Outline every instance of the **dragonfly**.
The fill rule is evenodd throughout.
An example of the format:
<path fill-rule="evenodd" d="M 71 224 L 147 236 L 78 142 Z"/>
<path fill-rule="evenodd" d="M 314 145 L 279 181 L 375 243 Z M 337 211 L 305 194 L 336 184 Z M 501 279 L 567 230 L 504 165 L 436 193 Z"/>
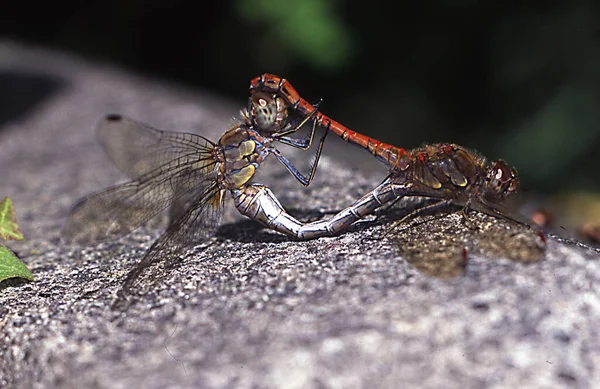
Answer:
<path fill-rule="evenodd" d="M 283 99 L 257 95 L 249 99 L 248 106 L 241 111 L 241 118 L 215 142 L 197 134 L 163 131 L 121 115 L 111 114 L 102 119 L 97 126 L 96 135 L 112 162 L 132 180 L 110 187 L 80 199 L 72 209 L 62 232 L 65 241 L 80 244 L 89 244 L 124 236 L 143 225 L 162 211 L 170 207 L 170 221 L 164 233 L 153 243 L 139 263 L 126 276 L 117 296 L 122 298 L 128 295 L 145 269 L 160 262 L 167 269 L 171 269 L 180 259 L 178 254 L 186 247 L 198 243 L 212 235 L 220 223 L 227 192 L 229 192 L 237 209 L 241 214 L 259 222 L 268 228 L 295 237 L 310 236 L 311 226 L 306 226 L 287 213 L 268 186 L 253 182 L 253 177 L 265 159 L 272 154 L 302 185 L 309 185 L 313 178 L 327 132 L 321 137 L 308 177 L 301 173 L 273 144 L 277 142 L 305 150 L 310 148 L 315 135 L 315 125 L 307 137 L 298 137 L 297 132 L 312 116 L 294 118 Z"/>
<path fill-rule="evenodd" d="M 312 237 L 334 235 L 343 231 L 360 219 L 394 203 L 405 197 L 422 197 L 434 200 L 431 204 L 415 209 L 397 222 L 396 225 L 421 213 L 447 207 L 454 204 L 461 205 L 465 221 L 469 224 L 467 213 L 473 209 L 529 227 L 529 221 L 514 214 L 502 203 L 518 190 L 519 183 L 517 170 L 501 159 L 489 162 L 484 156 L 474 151 L 453 143 L 441 143 L 426 145 L 410 150 L 390 145 L 352 130 L 325 115 L 312 104 L 303 99 L 287 80 L 276 75 L 267 73 L 250 80 L 250 96 L 267 96 L 271 99 L 283 99 L 289 108 L 299 113 L 301 117 L 310 118 L 316 125 L 324 128 L 351 144 L 368 151 L 388 167 L 388 175 L 382 183 L 353 204 L 339 212 L 330 219 L 313 222 L 308 230 Z"/>

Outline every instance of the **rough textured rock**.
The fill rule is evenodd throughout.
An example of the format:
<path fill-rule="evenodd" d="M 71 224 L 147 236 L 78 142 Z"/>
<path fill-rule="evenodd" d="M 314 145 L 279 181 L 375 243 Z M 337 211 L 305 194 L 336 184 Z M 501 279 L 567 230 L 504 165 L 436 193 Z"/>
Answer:
<path fill-rule="evenodd" d="M 299 242 L 266 230 L 239 216 L 229 205 L 224 223 L 214 238 L 188 250 L 185 261 L 124 315 L 109 309 L 120 282 L 160 232 L 155 223 L 120 240 L 89 247 L 67 246 L 59 240 L 59 230 L 76 198 L 116 182 L 119 178 L 93 137 L 93 126 L 105 113 L 118 112 L 164 129 L 197 132 L 216 140 L 227 127 L 227 122 L 246 101 L 246 85 L 240 85 L 240 100 L 232 105 L 202 91 L 189 91 L 60 54 L 4 42 L 0 44 L 0 195 L 13 197 L 19 222 L 28 240 L 9 244 L 29 266 L 37 281 L 0 290 L 0 388 L 80 388 L 337 388 L 376 387 L 383 388 L 596 387 L 600 385 L 600 296 L 600 253 L 583 245 L 549 237 L 543 252 L 536 234 L 484 215 L 474 214 L 475 232 L 467 228 L 457 213 L 416 220 L 381 238 L 393 215 L 374 222 L 363 222 L 339 237 Z M 376 169 L 367 154 L 343 144 L 329 143 L 316 180 L 309 188 L 303 188 L 274 160 L 264 164 L 258 181 L 270 186 L 285 206 L 298 217 L 312 220 L 344 207 L 376 185 L 386 173 Z M 444 278 L 430 277 L 428 271 L 442 263 L 453 269 Z M 285 151 L 295 161 L 306 157 L 298 151 Z"/>

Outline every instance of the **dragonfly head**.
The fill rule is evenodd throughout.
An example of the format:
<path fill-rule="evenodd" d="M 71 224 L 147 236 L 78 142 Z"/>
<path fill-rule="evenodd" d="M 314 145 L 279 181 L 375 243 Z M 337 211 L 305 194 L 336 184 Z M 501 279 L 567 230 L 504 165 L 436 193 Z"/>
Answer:
<path fill-rule="evenodd" d="M 484 199 L 490 202 L 500 202 L 516 191 L 519 185 L 519 182 L 517 178 L 517 172 L 515 168 L 511 168 L 504 160 L 497 160 L 488 165 L 486 177 L 482 189 L 482 194 Z"/>
<path fill-rule="evenodd" d="M 288 115 L 287 106 L 283 98 L 271 95 L 266 93 L 259 92 L 252 94 L 249 100 L 248 107 L 249 117 L 252 123 L 259 132 L 268 133 L 278 132 L 283 128 Z"/>

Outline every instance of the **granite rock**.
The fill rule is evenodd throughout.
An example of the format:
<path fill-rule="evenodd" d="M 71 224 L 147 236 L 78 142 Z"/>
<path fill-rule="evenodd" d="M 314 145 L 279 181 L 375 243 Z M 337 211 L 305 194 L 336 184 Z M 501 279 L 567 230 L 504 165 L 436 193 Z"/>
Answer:
<path fill-rule="evenodd" d="M 465 226 L 460 214 L 448 213 L 418 220 L 384 235 L 393 215 L 359 223 L 338 237 L 298 241 L 267 230 L 240 215 L 228 203 L 224 221 L 214 237 L 182 253 L 186 259 L 125 313 L 110 308 L 123 277 L 135 264 L 163 228 L 160 220 L 121 239 L 86 247 L 64 244 L 58 235 L 71 206 L 81 196 L 123 180 L 101 150 L 93 135 L 94 124 L 106 113 L 120 113 L 164 129 L 199 133 L 215 140 L 228 128 L 230 118 L 246 103 L 248 85 L 240 85 L 238 102 L 233 103 L 207 92 L 155 80 L 65 54 L 4 41 L 0 43 L 0 196 L 11 195 L 26 241 L 8 244 L 33 271 L 35 282 L 0 289 L 0 387 L 15 388 L 385 388 L 600 387 L 600 251 L 579 243 L 547 235 L 545 244 L 537 233 L 475 212 L 476 233 Z M 256 180 L 270 187 L 289 211 L 303 220 L 316 220 L 350 204 L 385 178 L 385 169 L 376 166 L 369 155 L 340 142 L 328 143 L 314 183 L 304 189 L 274 160 L 266 162 Z M 440 264 L 451 264 L 452 271 L 437 276 L 430 271 Z M 301 151 L 285 149 L 286 155 L 299 162 L 306 159 Z"/>

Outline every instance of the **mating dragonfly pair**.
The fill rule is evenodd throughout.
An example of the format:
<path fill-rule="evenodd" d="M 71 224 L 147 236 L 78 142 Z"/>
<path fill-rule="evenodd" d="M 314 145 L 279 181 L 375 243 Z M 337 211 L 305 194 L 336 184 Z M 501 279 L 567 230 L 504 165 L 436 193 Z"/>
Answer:
<path fill-rule="evenodd" d="M 173 261 L 182 249 L 208 237 L 219 225 L 228 190 L 239 212 L 269 228 L 300 239 L 307 239 L 338 234 L 360 219 L 406 196 L 430 197 L 438 202 L 415 210 L 407 216 L 455 203 L 463 205 L 463 214 L 473 209 L 510 219 L 500 204 L 518 188 L 517 172 L 501 160 L 489 163 L 480 155 L 455 144 L 436 144 L 408 150 L 383 143 L 353 131 L 321 113 L 317 105 L 304 101 L 287 80 L 271 74 L 265 74 L 251 81 L 248 107 L 241 112 L 241 121 L 226 132 L 216 143 L 194 134 L 161 131 L 118 115 L 109 115 L 98 124 L 97 135 L 109 157 L 132 181 L 109 188 L 84 198 L 74 207 L 63 231 L 66 240 L 82 244 L 90 243 L 126 235 L 170 206 L 170 225 L 149 249 L 142 260 L 126 277 L 122 291 L 127 291 L 145 268 L 161 260 Z M 308 186 L 314 177 L 326 136 L 330 131 L 350 143 L 367 150 L 388 167 L 390 173 L 380 185 L 350 206 L 327 220 L 303 223 L 287 213 L 269 188 L 251 181 L 261 164 L 272 153 L 300 183 Z M 303 175 L 274 145 L 278 142 L 304 150 L 311 148 L 317 126 L 326 129 L 318 144 L 316 154 L 308 176 Z M 297 137 L 298 130 L 305 125 L 312 125 L 309 137 Z"/>

